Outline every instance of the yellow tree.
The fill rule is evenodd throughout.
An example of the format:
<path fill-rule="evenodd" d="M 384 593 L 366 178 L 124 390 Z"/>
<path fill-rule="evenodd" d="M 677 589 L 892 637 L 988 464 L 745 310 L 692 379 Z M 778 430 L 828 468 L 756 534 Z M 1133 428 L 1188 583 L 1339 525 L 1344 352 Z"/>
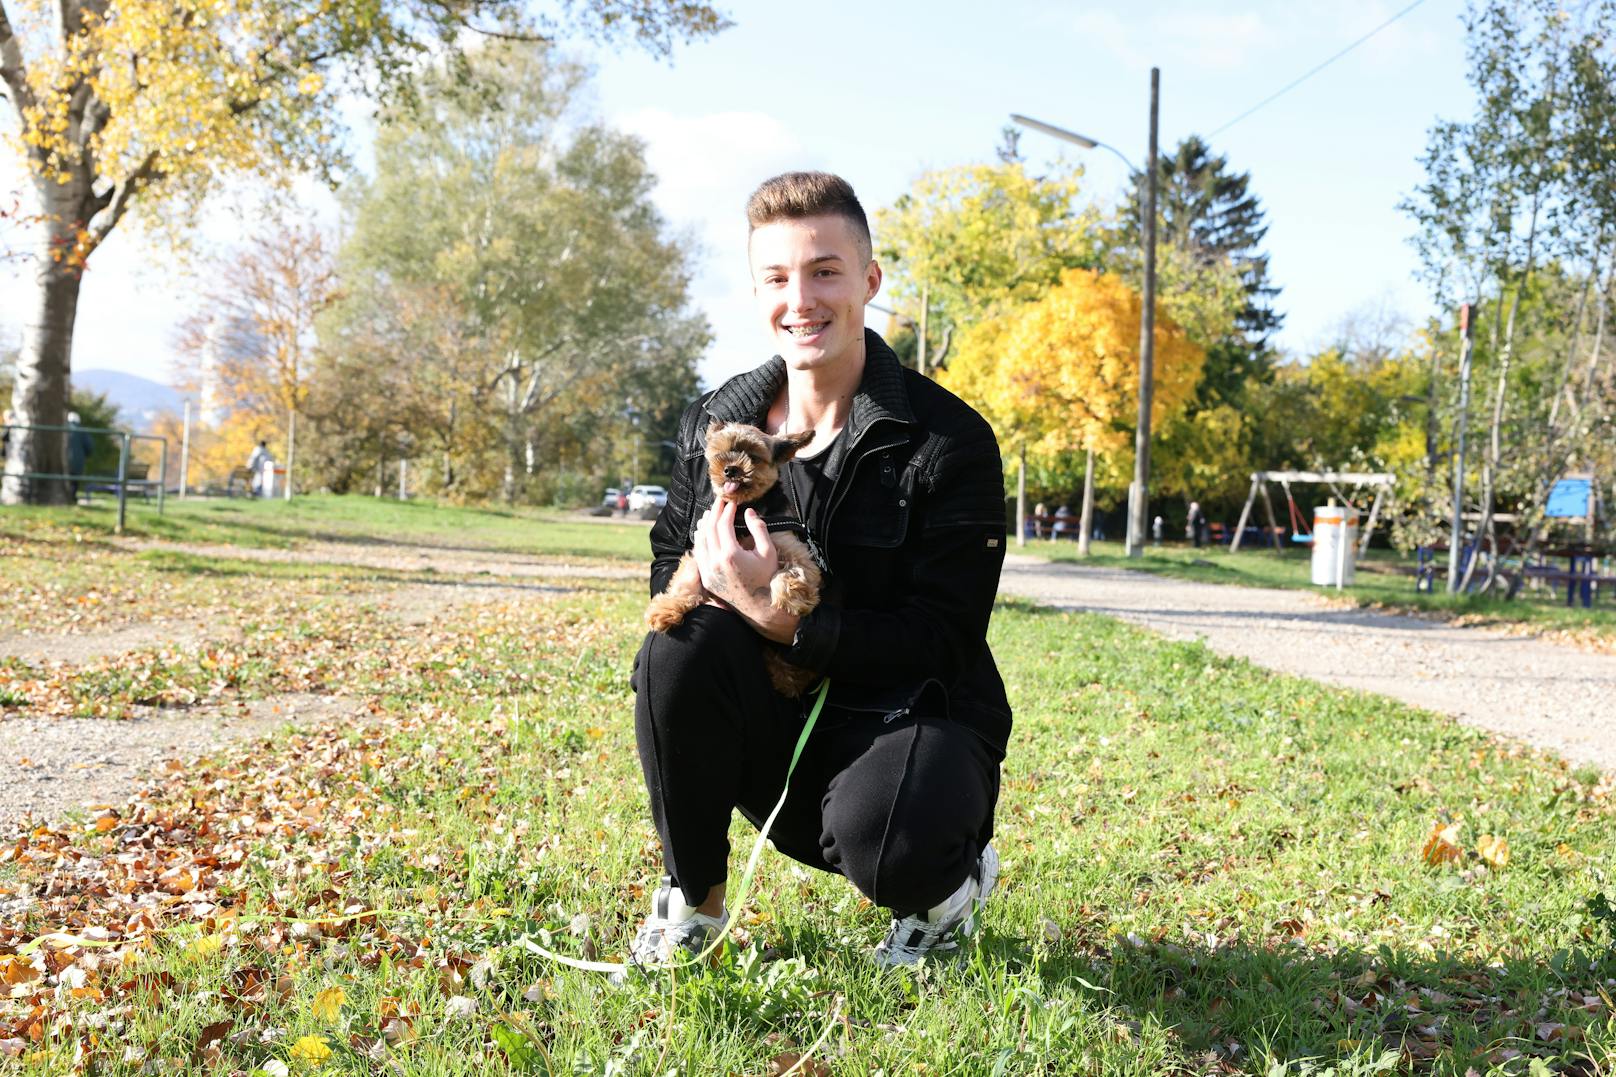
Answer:
<path fill-rule="evenodd" d="M 875 224 L 880 256 L 889 271 L 892 300 L 898 313 L 917 327 L 917 366 L 923 374 L 946 363 L 955 329 L 976 324 L 1003 307 L 1035 299 L 1057 282 L 1063 269 L 1095 262 L 1097 212 L 1077 204 L 1082 169 L 1071 167 L 1043 176 L 1031 176 L 1019 161 L 968 165 L 926 172 L 890 207 L 878 211 Z"/>
<path fill-rule="evenodd" d="M 1081 451 L 1087 454 L 1081 540 L 1091 532 L 1094 455 L 1119 451 L 1130 441 L 1137 416 L 1138 352 L 1142 303 L 1138 294 L 1115 275 L 1074 268 L 1040 299 L 1022 305 L 969 331 L 943 383 L 981 408 L 1025 463 L 1026 455 L 1047 460 Z M 1151 410 L 1153 427 L 1176 415 L 1192 398 L 1206 355 L 1164 310 L 1157 310 L 1155 322 L 1155 386 Z"/>
<path fill-rule="evenodd" d="M 338 115 L 342 91 L 372 92 L 409 101 L 422 61 L 440 61 L 450 71 L 465 71 L 461 42 L 479 32 L 544 39 L 568 33 L 607 39 L 633 38 L 657 53 L 666 53 L 674 40 L 715 33 L 727 23 L 701 0 L 555 0 L 550 18 L 518 0 L 37 0 L 0 0 L 0 96 L 9 107 L 10 144 L 27 168 L 41 225 L 34 229 L 33 297 L 24 314 L 25 345 L 17 371 L 13 405 L 21 424 L 62 423 L 82 271 L 87 260 L 137 202 L 152 216 L 182 222 L 223 175 L 234 173 L 278 178 L 309 171 L 332 177 L 345 166 Z M 5 474 L 64 471 L 62 439 L 19 430 L 10 440 Z M 63 483 L 5 482 L 0 497 L 7 500 L 65 501 Z"/>

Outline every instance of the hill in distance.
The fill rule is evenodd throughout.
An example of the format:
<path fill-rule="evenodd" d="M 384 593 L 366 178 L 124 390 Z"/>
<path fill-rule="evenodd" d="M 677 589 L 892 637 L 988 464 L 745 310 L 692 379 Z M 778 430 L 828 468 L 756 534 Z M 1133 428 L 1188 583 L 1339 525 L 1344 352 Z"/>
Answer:
<path fill-rule="evenodd" d="M 186 395 L 171 386 L 140 376 L 120 371 L 95 369 L 72 372 L 72 382 L 75 389 L 104 395 L 119 408 L 122 419 L 138 429 L 149 426 L 161 413 L 181 413 Z"/>

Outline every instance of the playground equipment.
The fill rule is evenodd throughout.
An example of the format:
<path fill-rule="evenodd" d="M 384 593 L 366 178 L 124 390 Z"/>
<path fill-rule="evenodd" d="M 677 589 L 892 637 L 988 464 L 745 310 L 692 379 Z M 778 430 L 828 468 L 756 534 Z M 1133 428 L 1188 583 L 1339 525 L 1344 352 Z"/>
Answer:
<path fill-rule="evenodd" d="M 1384 497 L 1392 491 L 1396 476 L 1388 473 L 1323 472 L 1298 471 L 1263 471 L 1252 473 L 1251 487 L 1234 532 L 1230 552 L 1240 549 L 1253 504 L 1260 494 L 1275 553 L 1283 553 L 1279 537 L 1279 529 L 1268 489 L 1268 482 L 1279 482 L 1286 495 L 1294 542 L 1311 543 L 1314 539 L 1296 505 L 1290 483 L 1311 483 L 1328 485 L 1342 504 L 1351 505 L 1351 499 L 1343 488 L 1375 487 L 1375 494 L 1369 514 L 1358 540 L 1358 556 L 1366 550 L 1375 526 Z"/>

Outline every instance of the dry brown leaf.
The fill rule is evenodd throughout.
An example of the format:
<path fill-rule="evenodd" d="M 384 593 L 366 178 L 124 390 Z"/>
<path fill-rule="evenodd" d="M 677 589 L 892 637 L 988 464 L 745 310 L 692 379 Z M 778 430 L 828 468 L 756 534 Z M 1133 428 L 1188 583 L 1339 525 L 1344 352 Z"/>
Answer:
<path fill-rule="evenodd" d="M 1463 858 L 1463 850 L 1458 844 L 1458 837 L 1463 820 L 1455 819 L 1450 822 L 1436 821 L 1421 851 L 1421 857 L 1424 863 L 1433 866 L 1448 862 L 1456 862 Z"/>

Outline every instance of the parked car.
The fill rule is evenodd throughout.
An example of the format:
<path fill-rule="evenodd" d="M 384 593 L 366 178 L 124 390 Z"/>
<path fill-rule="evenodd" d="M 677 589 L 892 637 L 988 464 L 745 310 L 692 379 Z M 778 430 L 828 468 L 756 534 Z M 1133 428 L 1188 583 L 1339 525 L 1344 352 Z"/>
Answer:
<path fill-rule="evenodd" d="M 660 509 L 666 504 L 668 495 L 667 490 L 663 487 L 656 485 L 635 485 L 629 493 L 629 508 L 631 512 L 638 512 L 650 508 Z"/>

